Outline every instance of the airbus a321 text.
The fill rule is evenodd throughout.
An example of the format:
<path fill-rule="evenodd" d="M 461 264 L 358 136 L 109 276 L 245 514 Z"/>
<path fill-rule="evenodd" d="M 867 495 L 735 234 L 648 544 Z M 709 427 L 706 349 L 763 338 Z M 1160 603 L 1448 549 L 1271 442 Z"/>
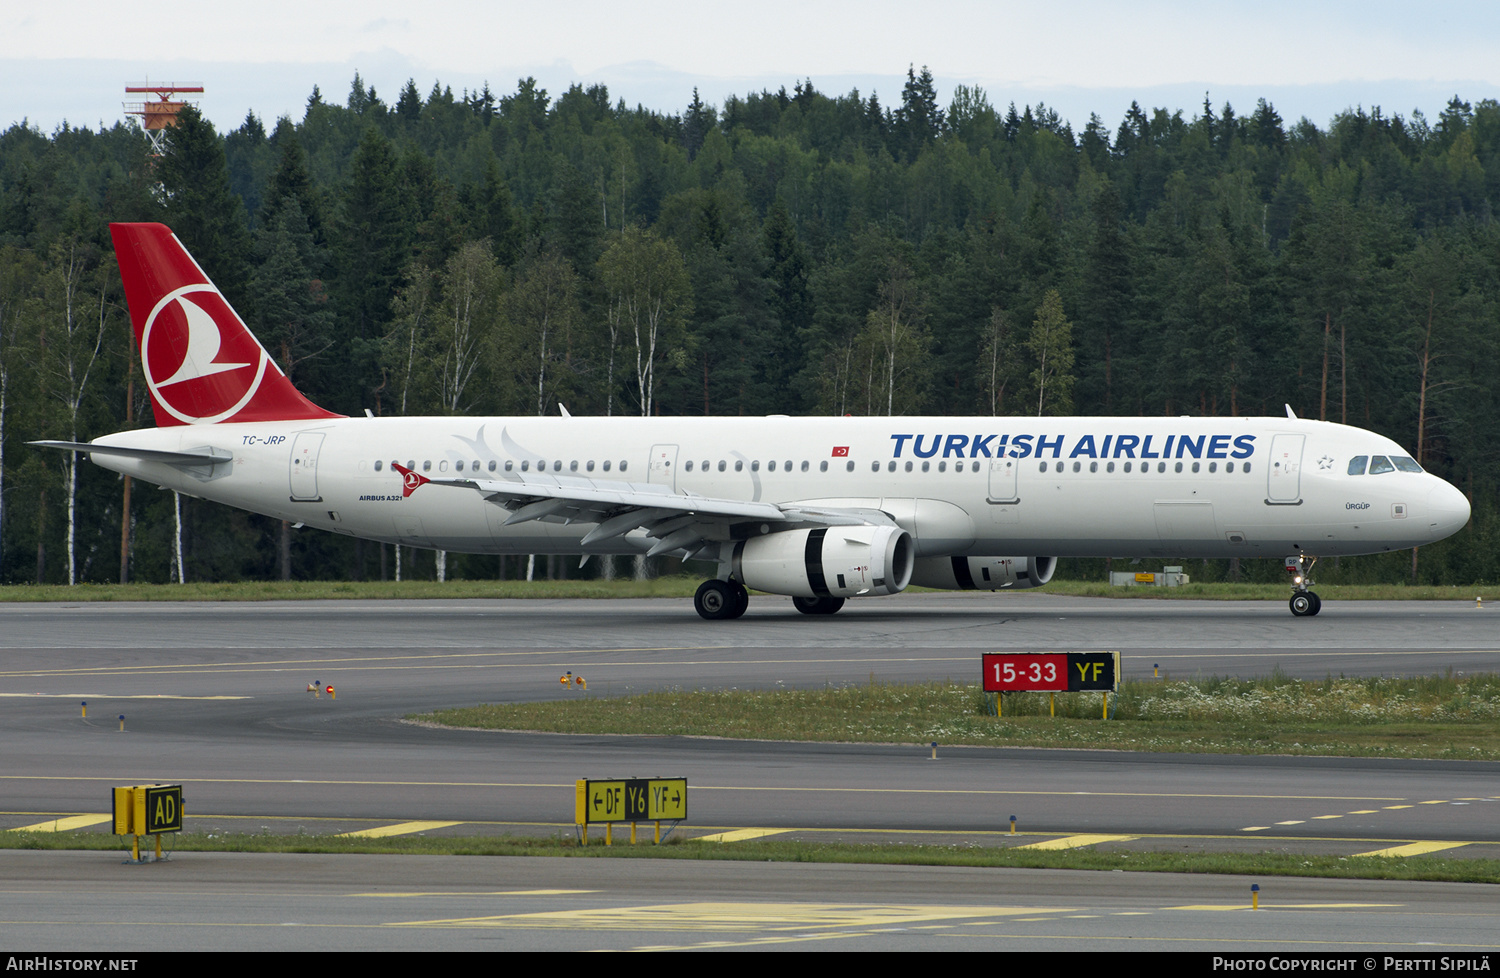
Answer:
<path fill-rule="evenodd" d="M 318 408 L 295 389 L 170 230 L 160 224 L 115 224 L 111 230 L 158 427 L 108 435 L 87 443 L 37 443 L 87 453 L 96 464 L 188 494 L 338 533 L 407 546 L 493 554 L 670 555 L 716 562 L 717 574 L 698 589 L 694 607 L 706 619 L 733 619 L 748 609 L 747 588 L 788 596 L 804 614 L 833 614 L 848 597 L 894 595 L 909 586 L 990 590 L 1031 588 L 1049 582 L 1059 556 L 1293 557 L 1292 614 L 1316 615 L 1321 605 L 1308 573 L 1318 556 L 1364 554 L 1426 545 L 1457 532 L 1471 515 L 1466 498 L 1385 437 L 1348 426 L 1286 418 L 767 417 L 763 418 L 508 417 L 348 418 Z"/>

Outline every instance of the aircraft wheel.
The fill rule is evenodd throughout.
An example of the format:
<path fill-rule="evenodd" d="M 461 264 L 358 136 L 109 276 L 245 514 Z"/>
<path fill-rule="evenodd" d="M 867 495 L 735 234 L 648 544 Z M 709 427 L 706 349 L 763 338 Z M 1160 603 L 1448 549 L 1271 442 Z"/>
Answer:
<path fill-rule="evenodd" d="M 830 597 L 793 597 L 794 607 L 801 613 L 811 615 L 831 615 L 837 612 L 843 605 L 845 599 Z"/>
<path fill-rule="evenodd" d="M 1321 598 L 1309 590 L 1308 595 L 1312 602 L 1312 606 L 1308 616 L 1314 616 L 1318 615 L 1321 609 Z"/>
<path fill-rule="evenodd" d="M 726 617 L 733 619 L 739 618 L 747 611 L 749 603 L 748 589 L 741 583 L 733 580 L 730 584 L 734 600 L 733 612 Z"/>
<path fill-rule="evenodd" d="M 737 617 L 736 609 L 740 607 L 732 583 L 715 579 L 702 582 L 695 595 L 694 606 L 699 615 L 706 620 L 722 620 Z"/>
<path fill-rule="evenodd" d="M 1320 607 L 1320 603 L 1317 598 L 1312 592 L 1304 591 L 1298 591 L 1293 594 L 1289 602 L 1289 607 L 1293 615 L 1299 617 L 1311 616 L 1316 614 Z"/>

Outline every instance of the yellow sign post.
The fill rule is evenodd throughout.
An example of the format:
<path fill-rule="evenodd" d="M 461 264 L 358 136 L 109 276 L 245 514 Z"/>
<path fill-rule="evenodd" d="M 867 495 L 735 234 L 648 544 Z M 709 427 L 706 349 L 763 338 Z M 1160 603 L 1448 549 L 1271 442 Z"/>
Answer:
<path fill-rule="evenodd" d="M 577 780 L 575 784 L 575 824 L 578 828 L 583 845 L 587 846 L 589 824 L 602 823 L 606 827 L 605 844 L 612 845 L 612 826 L 616 823 L 629 823 L 631 827 L 631 842 L 635 843 L 635 825 L 639 822 L 655 822 L 655 844 L 661 843 L 661 821 L 680 822 L 687 817 L 687 778 L 658 778 L 651 779 Z"/>
<path fill-rule="evenodd" d="M 182 785 L 140 785 L 114 788 L 112 794 L 114 825 L 114 835 L 132 835 L 132 861 L 140 863 L 139 840 L 142 835 L 155 836 L 155 860 L 162 860 L 161 834 L 183 831 Z"/>

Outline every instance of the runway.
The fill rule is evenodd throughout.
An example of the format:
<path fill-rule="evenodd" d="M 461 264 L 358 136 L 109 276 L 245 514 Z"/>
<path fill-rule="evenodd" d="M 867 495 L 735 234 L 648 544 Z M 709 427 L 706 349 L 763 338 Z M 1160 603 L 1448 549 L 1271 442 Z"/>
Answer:
<path fill-rule="evenodd" d="M 429 832 L 569 831 L 575 778 L 674 775 L 690 779 L 689 836 L 748 830 L 804 837 L 962 844 L 1032 844 L 1090 838 L 1103 847 L 1181 846 L 1363 853 L 1436 840 L 1450 855 L 1500 857 L 1500 765 L 1486 763 L 1207 756 L 941 747 L 936 762 L 925 745 L 769 744 L 686 738 L 575 737 L 440 730 L 403 723 L 399 717 L 448 705 L 558 697 L 564 670 L 587 676 L 591 696 L 673 687 L 770 687 L 974 677 L 980 652 L 1001 649 L 1121 649 L 1126 675 L 1261 675 L 1276 667 L 1300 676 L 1500 671 L 1500 640 L 1487 612 L 1459 602 L 1327 603 L 1317 619 L 1293 619 L 1282 604 L 914 594 L 852 604 L 832 619 L 797 616 L 785 599 L 757 598 L 739 622 L 703 622 L 680 600 L 0 605 L 0 736 L 4 739 L 2 828 L 102 812 L 110 785 L 160 780 L 184 783 L 190 829 L 343 832 L 415 822 L 448 823 Z M 32 854 L 6 853 L 3 878 L 26 877 Z M 178 862 L 203 868 L 244 864 L 183 853 Z M 304 690 L 314 680 L 337 686 L 337 699 L 314 699 Z M 1013 814 L 1023 837 L 1008 837 Z"/>

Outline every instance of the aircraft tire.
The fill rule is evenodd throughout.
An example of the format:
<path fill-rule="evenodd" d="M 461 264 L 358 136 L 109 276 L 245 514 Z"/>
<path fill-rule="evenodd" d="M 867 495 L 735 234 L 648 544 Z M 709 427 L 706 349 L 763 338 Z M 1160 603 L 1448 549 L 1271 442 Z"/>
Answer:
<path fill-rule="evenodd" d="M 749 597 L 747 588 L 741 583 L 737 581 L 730 581 L 734 601 L 734 607 L 732 613 L 726 617 L 736 619 L 740 617 L 747 611 L 749 604 Z"/>
<path fill-rule="evenodd" d="M 795 608 L 801 613 L 809 615 L 831 615 L 837 612 L 843 605 L 845 599 L 830 597 L 794 597 L 793 602 Z"/>
<path fill-rule="evenodd" d="M 694 599 L 694 607 L 698 614 L 706 620 L 724 620 L 736 617 L 743 613 L 738 600 L 732 583 L 715 579 L 703 582 L 697 590 Z"/>
<path fill-rule="evenodd" d="M 1316 615 L 1321 606 L 1315 594 L 1308 591 L 1297 591 L 1292 596 L 1289 602 L 1289 607 L 1293 615 L 1297 617 L 1304 617 Z"/>

